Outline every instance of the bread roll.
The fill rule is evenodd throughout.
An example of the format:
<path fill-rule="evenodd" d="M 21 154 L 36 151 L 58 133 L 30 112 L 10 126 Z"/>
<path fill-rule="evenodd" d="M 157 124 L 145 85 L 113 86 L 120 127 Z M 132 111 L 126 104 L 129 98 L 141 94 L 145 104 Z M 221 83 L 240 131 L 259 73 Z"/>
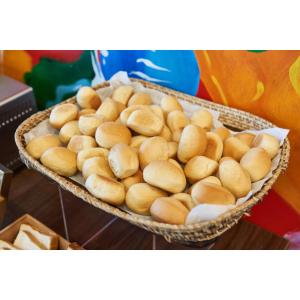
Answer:
<path fill-rule="evenodd" d="M 223 186 L 229 190 L 231 192 L 238 198 L 243 197 L 247 195 L 251 189 L 251 182 L 249 174 L 245 171 L 239 163 L 234 160 L 226 160 L 228 161 L 223 161 L 219 166 L 218 174 Z"/>
<path fill-rule="evenodd" d="M 159 135 L 162 130 L 164 124 L 162 120 L 155 114 L 149 110 L 137 110 L 133 112 L 132 112 L 129 117 L 127 121 L 127 126 L 136 132 L 145 136 L 152 136 Z"/>
<path fill-rule="evenodd" d="M 140 147 L 138 152 L 139 158 L 140 166 L 142 170 L 152 161 L 159 160 L 167 160 L 169 157 L 169 151 L 168 142 L 164 139 L 161 137 L 151 137 L 144 141 Z"/>
<path fill-rule="evenodd" d="M 269 134 L 264 133 L 260 133 L 262 134 L 257 135 L 253 141 L 252 146 L 253 147 L 260 147 L 264 149 L 269 155 L 271 158 L 271 159 L 275 157 L 277 154 L 279 150 L 280 146 L 279 142 L 277 138 Z"/>
<path fill-rule="evenodd" d="M 130 116 L 134 111 L 139 110 L 150 110 L 150 107 L 146 105 L 133 105 L 129 107 L 128 107 L 122 111 L 120 115 L 120 119 L 122 124 L 127 125 L 127 122 Z"/>
<path fill-rule="evenodd" d="M 161 100 L 161 107 L 163 111 L 167 114 L 172 111 L 179 110 L 179 111 L 183 111 L 183 109 L 176 97 L 169 95 L 165 95 Z"/>
<path fill-rule="evenodd" d="M 115 145 L 116 144 L 121 143 L 130 144 L 131 140 L 131 133 L 129 129 L 125 126 L 124 125 L 113 122 L 105 122 L 98 127 L 96 131 L 95 137 L 97 142 L 100 147 L 108 148 L 109 149 Z"/>
<path fill-rule="evenodd" d="M 132 185 L 127 192 L 125 202 L 129 209 L 136 213 L 144 215 L 149 215 L 150 213 L 150 208 L 153 202 L 158 198 L 167 196 L 167 193 L 146 183 L 138 183 L 133 185 Z"/>
<path fill-rule="evenodd" d="M 81 87 L 78 91 L 76 97 L 76 99 L 78 104 L 81 108 L 96 109 L 100 106 L 101 102 L 101 98 L 100 97 L 93 88 L 89 87 Z"/>
<path fill-rule="evenodd" d="M 183 129 L 179 129 L 175 131 L 172 133 L 172 141 L 177 142 L 175 143 L 179 143 L 182 133 Z"/>
<path fill-rule="evenodd" d="M 67 147 L 70 150 L 76 153 L 84 149 L 92 148 L 97 146 L 96 142 L 94 138 L 90 136 L 80 135 L 74 135 L 70 140 Z"/>
<path fill-rule="evenodd" d="M 103 201 L 113 205 L 121 205 L 124 203 L 125 197 L 125 189 L 122 183 L 119 182 L 111 178 L 95 174 L 91 174 L 87 179 L 85 183 L 85 186 L 90 193 L 97 198 L 101 199 Z"/>
<path fill-rule="evenodd" d="M 106 159 L 107 161 L 109 151 L 107 149 L 103 148 L 87 148 L 89 149 L 85 149 L 78 152 L 77 159 L 77 167 L 79 171 L 82 171 L 82 168 L 84 161 L 90 158 L 95 157 L 102 157 Z"/>
<path fill-rule="evenodd" d="M 145 168 L 143 172 L 143 175 L 145 182 L 169 192 L 174 193 L 179 193 L 183 191 L 186 185 L 186 179 L 183 172 L 177 167 L 169 161 L 161 160 L 157 160 L 149 163 Z"/>
<path fill-rule="evenodd" d="M 235 204 L 235 198 L 233 194 L 225 188 L 216 184 L 205 182 L 197 182 L 193 187 L 191 195 L 194 201 L 195 201 L 199 204 L 205 203 L 208 204 L 231 205 Z"/>
<path fill-rule="evenodd" d="M 172 134 L 169 128 L 165 125 L 164 125 L 162 130 L 160 134 L 159 135 L 159 136 L 164 138 L 165 140 L 169 142 L 172 141 Z"/>
<path fill-rule="evenodd" d="M 205 156 L 216 161 L 219 161 L 222 156 L 223 152 L 223 142 L 219 135 L 213 132 L 207 132 L 206 136 L 207 138 L 207 145 L 205 150 L 204 155 Z"/>
<path fill-rule="evenodd" d="M 262 148 L 256 147 L 255 148 L 251 148 L 242 158 L 240 162 L 242 167 L 249 173 L 252 182 L 255 182 L 262 179 L 263 178 L 268 174 L 271 168 L 271 159 L 267 152 Z"/>
<path fill-rule="evenodd" d="M 133 87 L 123 85 L 125 86 L 121 86 L 115 89 L 112 95 L 112 99 L 121 103 L 125 105 L 127 105 L 128 101 L 134 92 Z"/>
<path fill-rule="evenodd" d="M 80 116 L 92 114 L 95 114 L 96 112 L 96 110 L 94 109 L 89 108 L 91 109 L 86 108 L 88 109 L 83 109 L 79 111 L 78 116 L 78 120 L 80 117 Z"/>
<path fill-rule="evenodd" d="M 220 180 L 220 179 L 215 176 L 209 176 L 205 178 L 200 180 L 201 182 L 205 182 L 217 184 L 217 185 L 222 186 L 222 184 Z"/>
<path fill-rule="evenodd" d="M 243 132 L 235 134 L 235 137 L 239 139 L 244 142 L 247 146 L 251 148 L 252 143 L 255 137 L 255 135 L 251 133 L 244 133 Z"/>
<path fill-rule="evenodd" d="M 194 183 L 195 182 L 211 175 L 216 172 L 216 171 L 218 167 L 218 163 L 215 161 L 204 156 L 196 156 L 194 157 L 188 161 L 184 168 L 184 172 L 190 183 Z"/>
<path fill-rule="evenodd" d="M 167 117 L 167 124 L 169 128 L 173 133 L 178 130 L 182 129 L 187 126 L 190 122 L 188 118 L 184 113 L 185 112 L 180 111 L 176 110 L 178 111 L 173 111 L 168 114 Z"/>
<path fill-rule="evenodd" d="M 201 110 L 195 111 L 192 115 L 191 120 L 191 124 L 197 125 L 198 126 L 208 131 L 211 129 L 213 123 L 213 119 L 212 114 L 208 111 L 203 109 L 199 109 Z"/>
<path fill-rule="evenodd" d="M 150 95 L 147 93 L 142 92 L 138 92 L 131 96 L 131 97 L 128 102 L 128 106 L 137 105 L 141 104 L 142 105 L 150 105 L 152 104 L 152 100 Z"/>
<path fill-rule="evenodd" d="M 139 168 L 139 162 L 137 154 L 131 147 L 126 144 L 115 144 L 111 149 L 108 156 L 108 160 L 110 167 L 115 175 L 117 177 L 121 179 L 134 175 L 138 170 Z"/>
<path fill-rule="evenodd" d="M 70 121 L 75 120 L 76 120 L 78 113 L 78 109 L 76 105 L 74 104 L 68 103 L 64 103 L 66 104 L 61 104 L 54 107 L 50 114 L 49 121 L 49 122 L 53 128 L 59 129 L 65 124 Z"/>
<path fill-rule="evenodd" d="M 80 135 L 81 133 L 79 129 L 78 122 L 77 120 L 72 120 L 74 121 L 70 121 L 63 125 L 64 126 L 60 129 L 59 136 L 59 137 L 62 143 L 67 144 L 74 135 Z"/>
<path fill-rule="evenodd" d="M 121 182 L 124 186 L 126 191 L 133 185 L 138 183 L 142 183 L 143 181 L 143 175 L 141 171 L 139 169 L 136 174 L 133 175 L 128 177 L 121 180 Z"/>
<path fill-rule="evenodd" d="M 178 225 L 186 223 L 185 222 L 185 220 L 189 211 L 188 210 L 180 201 L 174 198 L 168 197 L 162 197 L 156 199 L 151 206 L 150 211 L 152 218 L 156 221 L 165 223 Z"/>
<path fill-rule="evenodd" d="M 237 161 L 240 161 L 241 157 L 250 149 L 244 142 L 239 139 L 235 137 L 228 137 L 224 142 L 223 156 L 227 156 L 231 157 Z"/>
<path fill-rule="evenodd" d="M 107 177 L 114 178 L 114 175 L 110 167 L 108 162 L 104 157 L 100 156 L 95 156 L 97 157 L 92 157 L 85 160 L 82 167 L 82 174 L 85 180 L 86 179 L 92 174 L 95 174 Z"/>
<path fill-rule="evenodd" d="M 184 193 L 179 193 L 169 196 L 172 198 L 174 198 L 178 200 L 189 210 L 191 210 L 194 206 L 198 204 L 199 203 L 194 202 L 190 194 Z"/>
<path fill-rule="evenodd" d="M 188 125 L 184 128 L 180 138 L 177 155 L 179 160 L 184 163 L 195 156 L 200 155 L 202 155 L 205 151 L 207 144 L 207 139 L 206 132 L 201 128 L 195 125 L 189 124 L 191 125 Z"/>
<path fill-rule="evenodd" d="M 119 103 L 109 98 L 107 98 L 101 105 L 98 109 L 96 113 L 96 115 L 98 115 L 104 117 L 106 121 L 114 121 L 118 118 L 120 113 L 120 109 L 118 104 Z"/>
<path fill-rule="evenodd" d="M 149 139 L 149 137 L 141 136 L 143 135 L 140 135 L 132 137 L 131 141 L 130 146 L 131 147 L 137 150 L 139 150 L 140 147 L 145 140 Z"/>
<path fill-rule="evenodd" d="M 151 111 L 160 118 L 163 122 L 164 123 L 165 123 L 165 119 L 163 110 L 162 109 L 159 105 L 151 105 L 150 108 Z"/>
<path fill-rule="evenodd" d="M 177 155 L 178 143 L 174 142 L 168 142 L 168 157 L 175 157 Z"/>
<path fill-rule="evenodd" d="M 217 135 L 218 134 L 222 141 L 226 140 L 227 138 L 231 136 L 231 134 L 229 130 L 227 128 L 223 127 L 218 127 L 220 128 L 215 128 L 214 131 Z"/>
<path fill-rule="evenodd" d="M 77 171 L 76 154 L 68 149 L 63 147 L 53 147 L 45 151 L 41 157 L 41 160 L 42 164 L 51 170 L 60 175 L 69 177 L 70 176 L 74 175 Z"/>
<path fill-rule="evenodd" d="M 184 172 L 181 166 L 178 162 L 178 161 L 175 160 L 175 159 L 169 158 L 171 159 L 166 160 L 171 163 L 175 166 L 184 174 Z"/>
<path fill-rule="evenodd" d="M 219 161 L 219 165 L 220 164 L 224 161 L 231 160 L 235 160 L 231 157 L 226 156 L 222 157 Z"/>
<path fill-rule="evenodd" d="M 40 158 L 44 152 L 50 148 L 60 146 L 61 144 L 59 137 L 57 135 L 47 134 L 46 135 L 40 136 L 34 138 L 28 143 L 26 147 L 26 151 L 34 158 L 36 159 L 40 159 Z"/>
<path fill-rule="evenodd" d="M 98 115 L 92 114 L 94 115 L 85 115 L 80 117 L 78 123 L 79 128 L 81 133 L 85 135 L 92 136 L 94 136 L 97 128 L 103 123 L 106 121 L 105 117 L 101 116 L 103 115 Z"/>

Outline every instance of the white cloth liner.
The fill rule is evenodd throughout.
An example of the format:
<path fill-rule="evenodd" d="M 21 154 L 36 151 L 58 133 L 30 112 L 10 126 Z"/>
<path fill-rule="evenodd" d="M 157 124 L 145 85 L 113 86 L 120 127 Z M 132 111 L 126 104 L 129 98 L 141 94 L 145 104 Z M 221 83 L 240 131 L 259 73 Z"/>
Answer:
<path fill-rule="evenodd" d="M 130 85 L 134 87 L 135 92 L 145 91 L 151 95 L 154 104 L 159 104 L 164 94 L 162 92 L 144 87 L 141 83 L 131 82 L 131 81 L 126 72 L 121 71 L 115 74 L 110 80 L 110 86 L 96 90 L 99 95 L 100 95 L 101 99 L 111 96 L 114 89 L 121 85 Z M 187 219 L 190 224 L 214 219 L 236 206 L 230 205 L 220 205 L 222 206 L 206 204 L 204 205 L 199 205 L 190 212 L 191 217 Z M 270 171 L 265 178 L 252 184 L 252 188 L 247 196 L 237 199 L 236 205 L 240 205 L 249 199 L 255 193 L 259 191 L 267 180 L 271 177 L 273 172 L 279 164 L 281 149 L 272 162 L 272 166 Z M 58 134 L 58 130 L 52 128 L 47 119 L 40 123 L 30 131 L 24 135 L 26 144 L 35 137 L 51 133 L 54 134 Z M 256 134 L 261 133 L 268 133 L 278 138 L 281 146 L 289 132 L 289 130 L 275 127 L 256 131 L 258 130 L 246 130 L 241 132 L 248 132 Z M 193 112 L 199 109 L 199 105 L 193 104 L 180 99 L 179 100 L 185 112 L 188 117 L 191 117 Z M 211 112 L 213 116 L 213 128 L 224 127 L 222 123 L 218 120 L 219 116 L 219 112 L 212 110 L 206 109 Z M 79 173 L 69 178 L 84 186 L 84 180 L 81 174 Z M 128 209 L 126 205 L 122 205 L 120 208 L 131 214 L 135 214 Z M 149 219 L 150 217 L 138 215 L 140 217 Z"/>

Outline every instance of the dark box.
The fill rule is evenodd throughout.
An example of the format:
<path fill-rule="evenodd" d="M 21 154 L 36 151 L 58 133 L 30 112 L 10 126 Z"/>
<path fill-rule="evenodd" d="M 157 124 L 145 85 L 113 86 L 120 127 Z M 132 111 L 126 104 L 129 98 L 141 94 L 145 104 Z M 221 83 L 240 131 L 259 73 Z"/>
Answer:
<path fill-rule="evenodd" d="M 17 148 L 14 139 L 14 133 L 19 124 L 35 112 L 37 111 L 36 103 L 34 97 L 32 88 L 24 84 L 6 76 L 0 76 L 0 163 L 1 163 L 8 168 L 15 169 L 21 165 Z"/>

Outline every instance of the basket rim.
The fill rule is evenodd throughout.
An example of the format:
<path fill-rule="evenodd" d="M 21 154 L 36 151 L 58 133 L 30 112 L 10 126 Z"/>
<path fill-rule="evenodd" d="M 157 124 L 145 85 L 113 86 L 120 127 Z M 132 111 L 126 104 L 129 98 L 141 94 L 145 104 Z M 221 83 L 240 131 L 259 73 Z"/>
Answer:
<path fill-rule="evenodd" d="M 93 205 L 87 198 L 88 197 L 98 202 L 101 207 L 96 207 L 137 225 L 143 225 L 158 229 L 165 229 L 172 232 L 181 232 L 198 230 L 204 228 L 208 228 L 224 222 L 229 219 L 232 219 L 235 212 L 245 211 L 243 214 L 250 210 L 253 206 L 259 202 L 268 191 L 277 179 L 281 172 L 286 169 L 290 153 L 290 146 L 289 139 L 286 137 L 283 144 L 279 163 L 277 167 L 273 172 L 272 177 L 265 182 L 261 190 L 256 193 L 244 203 L 237 206 L 214 219 L 209 221 L 205 221 L 193 224 L 184 225 L 177 225 L 162 223 L 152 220 L 145 219 L 141 216 L 124 211 L 118 207 L 113 206 L 95 197 L 88 192 L 84 186 L 79 185 L 71 179 L 59 175 L 44 166 L 37 160 L 30 156 L 26 150 L 23 142 L 24 134 L 37 125 L 30 127 L 30 124 L 35 124 L 35 120 L 41 117 L 47 119 L 46 115 L 49 114 L 54 106 L 45 110 L 35 113 L 20 124 L 15 133 L 15 140 L 22 159 L 28 167 L 31 167 L 54 180 L 61 186 L 83 200 Z M 203 107 L 212 106 L 210 109 L 219 108 L 228 109 L 232 112 L 243 115 L 255 120 L 262 121 L 272 128 L 277 126 L 262 118 L 248 112 L 226 106 L 193 96 L 188 95 L 181 92 L 139 79 L 130 78 L 131 81 L 140 83 L 145 87 L 154 89 L 169 95 L 173 95 L 185 101 L 196 104 Z M 96 90 L 110 85 L 109 80 L 92 87 Z M 74 102 L 75 96 L 60 103 L 70 102 Z M 30 129 L 24 131 L 26 125 Z M 79 186 L 80 193 L 76 192 Z M 239 219 L 239 217 L 235 220 L 236 224 Z M 65 186 L 69 185 L 72 189 Z M 218 232 L 215 236 L 219 236 Z M 212 233 L 211 237 L 215 237 Z"/>

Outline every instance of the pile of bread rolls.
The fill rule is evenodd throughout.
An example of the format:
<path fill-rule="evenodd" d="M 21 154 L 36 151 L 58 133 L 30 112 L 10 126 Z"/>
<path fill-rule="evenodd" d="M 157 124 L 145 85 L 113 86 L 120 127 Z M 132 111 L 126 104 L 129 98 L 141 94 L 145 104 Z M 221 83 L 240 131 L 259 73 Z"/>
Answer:
<path fill-rule="evenodd" d="M 46 135 L 35 138 L 28 143 L 27 150 L 35 159 L 39 159 L 42 164 L 62 176 L 71 176 L 81 171 L 86 189 L 94 196 L 110 204 L 118 206 L 125 204 L 132 212 L 143 215 L 149 215 L 156 221 L 172 224 L 185 224 L 191 210 L 196 206 L 204 204 L 225 205 L 234 205 L 238 198 L 246 196 L 251 189 L 251 184 L 264 178 L 271 169 L 271 161 L 280 149 L 279 141 L 274 136 L 263 133 L 256 136 L 251 133 L 240 133 L 232 134 L 227 128 L 213 128 L 213 116 L 209 111 L 202 109 L 194 112 L 190 118 L 185 113 L 175 96 L 165 95 L 158 106 L 153 104 L 150 94 L 143 92 L 135 92 L 132 86 L 120 86 L 114 90 L 110 98 L 103 99 L 90 87 L 81 87 L 76 96 L 77 104 L 70 103 L 58 105 L 51 111 L 49 123 L 60 132 L 56 135 Z"/>

